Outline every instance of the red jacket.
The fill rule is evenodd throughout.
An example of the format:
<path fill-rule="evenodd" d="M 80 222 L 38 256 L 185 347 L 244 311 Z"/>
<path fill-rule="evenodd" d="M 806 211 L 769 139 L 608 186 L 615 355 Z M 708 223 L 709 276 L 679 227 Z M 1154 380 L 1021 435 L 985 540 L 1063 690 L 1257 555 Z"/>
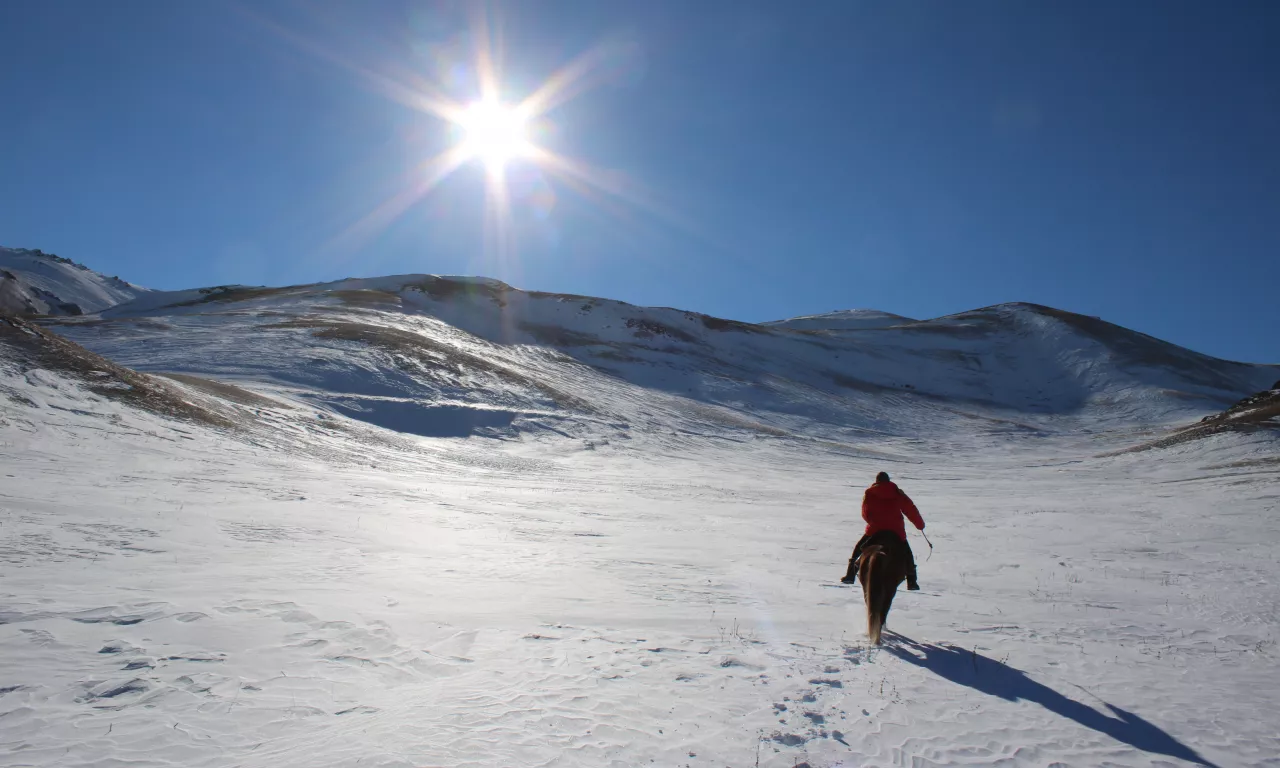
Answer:
<path fill-rule="evenodd" d="M 917 529 L 923 530 L 926 525 L 911 499 L 892 482 L 887 481 L 874 484 L 865 491 L 862 507 L 862 517 L 867 523 L 864 535 L 868 535 L 885 530 L 893 531 L 905 542 L 906 536 L 903 515 L 907 517 Z"/>

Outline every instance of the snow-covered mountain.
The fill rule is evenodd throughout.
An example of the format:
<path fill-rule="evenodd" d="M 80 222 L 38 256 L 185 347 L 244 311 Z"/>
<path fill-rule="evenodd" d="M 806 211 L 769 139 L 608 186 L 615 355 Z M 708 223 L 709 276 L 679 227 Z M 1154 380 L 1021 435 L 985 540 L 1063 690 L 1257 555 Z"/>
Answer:
<path fill-rule="evenodd" d="M 34 249 L 19 249 L 0 247 L 0 313 L 19 315 L 74 315 L 91 314 L 134 299 L 148 290 L 126 282 L 117 277 L 107 277 L 73 261 Z"/>
<path fill-rule="evenodd" d="M 1266 765 L 1280 749 L 1265 713 L 1277 707 L 1277 643 L 1280 429 L 1273 428 L 1277 367 L 1223 362 L 1093 318 L 1028 304 L 1000 305 L 927 321 L 846 322 L 755 325 L 595 298 L 522 291 L 489 279 L 413 275 L 278 288 L 235 286 L 133 294 L 82 316 L 0 319 L 0 764 L 37 766 L 579 766 L 1200 765 Z M 835 585 L 858 533 L 860 489 L 880 470 L 888 470 L 924 512 L 932 545 L 911 532 L 925 591 L 899 595 L 884 648 L 867 646 L 859 592 Z"/>
<path fill-rule="evenodd" d="M 522 291 L 487 279 L 410 275 L 280 288 L 232 286 L 177 292 L 152 292 L 90 318 L 57 322 L 56 331 L 119 363 L 144 371 L 188 374 L 225 382 L 403 433 L 430 436 L 556 434 L 591 440 L 627 438 L 639 429 L 694 435 L 729 429 L 742 436 L 782 436 L 864 444 L 971 435 L 975 429 L 1027 434 L 1097 431 L 1099 424 L 1143 430 L 1196 420 L 1270 384 L 1278 368 L 1216 360 L 1096 319 L 1033 305 L 1011 304 L 891 327 L 828 332 L 736 322 L 667 308 L 647 308 L 599 298 Z"/>
<path fill-rule="evenodd" d="M 1088 316 L 1027 304 L 1000 305 L 923 322 L 872 310 L 853 310 L 756 325 L 671 309 L 640 307 L 608 299 L 517 290 L 494 279 L 409 275 L 278 288 L 227 286 L 175 292 L 147 291 L 37 252 L 3 251 L 12 281 L 77 301 L 96 317 L 58 321 L 55 330 L 123 365 L 146 371 L 204 376 L 306 401 L 325 409 L 402 432 L 426 435 L 569 427 L 569 431 L 618 436 L 634 425 L 678 420 L 688 430 L 729 423 L 750 431 L 842 439 L 880 435 L 910 437 L 924 419 L 930 433 L 970 430 L 975 422 L 999 429 L 1078 431 L 1089 420 L 1145 428 L 1199 419 L 1271 384 L 1280 367 L 1220 361 Z"/>

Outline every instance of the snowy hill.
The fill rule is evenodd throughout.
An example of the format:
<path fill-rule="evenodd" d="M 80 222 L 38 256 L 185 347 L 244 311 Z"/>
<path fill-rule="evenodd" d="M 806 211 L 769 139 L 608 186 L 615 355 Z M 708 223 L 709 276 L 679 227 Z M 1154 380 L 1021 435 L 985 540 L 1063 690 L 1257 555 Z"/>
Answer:
<path fill-rule="evenodd" d="M 1277 368 L 1216 360 L 1099 320 L 1021 303 L 884 327 L 755 325 L 595 298 L 522 291 L 489 279 L 412 275 L 280 288 L 233 286 L 142 294 L 89 315 L 0 321 L 0 763 L 47 767 L 129 764 L 164 766 L 692 766 L 1265 765 L 1280 751 L 1280 739 L 1264 714 L 1280 705 L 1277 650 L 1280 430 L 1272 427 Z M 884 647 L 868 646 L 859 591 L 835 585 L 859 531 L 860 491 L 878 471 L 887 469 L 922 509 L 933 548 L 911 532 L 924 590 L 898 596 Z M 1203 421 L 1252 424 L 1137 450 Z"/>
<path fill-rule="evenodd" d="M 0 313 L 20 315 L 73 315 L 90 314 L 136 298 L 147 290 L 113 277 L 108 278 L 72 261 L 37 250 L 0 247 Z"/>
<path fill-rule="evenodd" d="M 896 327 L 843 331 L 836 336 L 784 327 L 751 325 L 673 309 L 640 307 L 606 299 L 522 291 L 490 279 L 410 275 L 281 288 L 230 286 L 178 292 L 151 292 L 85 321 L 70 319 L 57 324 L 58 332 L 111 359 L 142 371 L 188 374 L 229 382 L 328 413 L 405 433 L 424 436 L 557 435 L 592 440 L 628 440 L 637 434 L 781 436 L 884 448 L 922 438 L 968 440 L 975 430 L 1025 435 L 1096 432 L 1102 423 L 1140 431 L 1194 421 L 1262 388 L 1278 377 L 1277 368 L 1220 361 L 1095 319 L 1033 305 L 1005 305 Z"/>

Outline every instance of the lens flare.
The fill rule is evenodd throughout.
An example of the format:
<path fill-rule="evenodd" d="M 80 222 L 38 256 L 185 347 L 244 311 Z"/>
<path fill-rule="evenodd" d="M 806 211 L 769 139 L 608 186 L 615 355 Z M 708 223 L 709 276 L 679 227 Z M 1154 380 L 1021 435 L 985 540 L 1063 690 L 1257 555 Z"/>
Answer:
<path fill-rule="evenodd" d="M 501 173 L 509 160 L 529 155 L 531 147 L 526 134 L 527 121 L 521 110 L 503 105 L 495 101 L 484 100 L 472 103 L 456 120 L 465 133 L 462 147 L 467 156 L 476 158 L 485 163 L 491 173 Z"/>

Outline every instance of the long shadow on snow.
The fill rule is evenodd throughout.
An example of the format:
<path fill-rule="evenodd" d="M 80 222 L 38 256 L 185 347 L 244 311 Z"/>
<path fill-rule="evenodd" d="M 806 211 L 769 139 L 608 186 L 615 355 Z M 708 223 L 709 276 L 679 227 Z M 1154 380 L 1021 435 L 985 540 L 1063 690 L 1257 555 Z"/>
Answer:
<path fill-rule="evenodd" d="M 911 664 L 927 669 L 952 682 L 1010 701 L 1024 700 L 1038 704 L 1050 711 L 1140 750 L 1165 755 L 1211 767 L 1218 768 L 1168 733 L 1137 715 L 1104 702 L 1114 717 L 1103 714 L 1031 679 L 1022 671 L 968 649 L 951 646 L 922 643 L 895 633 L 887 633 L 886 637 L 894 640 L 883 649 Z"/>

